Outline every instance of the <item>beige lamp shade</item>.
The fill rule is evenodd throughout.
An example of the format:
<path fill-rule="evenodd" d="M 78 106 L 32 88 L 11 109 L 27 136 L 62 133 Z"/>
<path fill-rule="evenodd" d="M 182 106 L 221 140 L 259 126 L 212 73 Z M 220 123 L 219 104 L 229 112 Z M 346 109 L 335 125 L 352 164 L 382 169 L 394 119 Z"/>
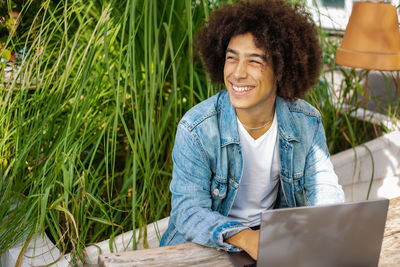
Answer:
<path fill-rule="evenodd" d="M 398 18 L 395 7 L 388 3 L 378 2 L 355 2 L 340 48 L 337 49 L 336 58 L 336 64 L 357 68 L 383 70 L 400 70 L 400 34 L 398 22 Z"/>

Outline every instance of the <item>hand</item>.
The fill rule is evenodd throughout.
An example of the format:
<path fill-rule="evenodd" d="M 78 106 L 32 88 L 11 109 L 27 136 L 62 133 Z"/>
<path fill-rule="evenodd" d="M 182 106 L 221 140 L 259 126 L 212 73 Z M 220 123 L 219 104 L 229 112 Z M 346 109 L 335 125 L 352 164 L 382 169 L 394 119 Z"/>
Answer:
<path fill-rule="evenodd" d="M 241 248 L 249 254 L 253 259 L 257 260 L 258 255 L 259 231 L 260 230 L 254 230 L 246 229 L 242 231 L 225 240 L 226 242 Z"/>

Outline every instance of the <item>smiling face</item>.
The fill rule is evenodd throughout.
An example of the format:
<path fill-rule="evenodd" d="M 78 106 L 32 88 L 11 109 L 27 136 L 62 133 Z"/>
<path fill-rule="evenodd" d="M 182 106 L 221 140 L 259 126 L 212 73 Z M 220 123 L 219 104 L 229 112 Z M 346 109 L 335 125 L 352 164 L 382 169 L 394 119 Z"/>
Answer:
<path fill-rule="evenodd" d="M 224 81 L 229 94 L 230 100 L 236 111 L 237 115 L 242 122 L 259 122 L 267 120 L 273 115 L 276 92 L 276 80 L 272 66 L 263 50 L 256 47 L 252 33 L 247 33 L 232 37 L 227 48 L 224 69 Z"/>

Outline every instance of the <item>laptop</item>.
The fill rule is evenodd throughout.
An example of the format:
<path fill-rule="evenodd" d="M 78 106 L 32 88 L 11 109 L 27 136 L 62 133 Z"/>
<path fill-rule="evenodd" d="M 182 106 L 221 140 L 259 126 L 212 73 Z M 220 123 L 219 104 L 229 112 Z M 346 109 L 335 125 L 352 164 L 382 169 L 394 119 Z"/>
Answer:
<path fill-rule="evenodd" d="M 230 253 L 230 258 L 234 266 L 285 266 L 298 267 L 369 266 L 377 266 L 378 264 L 389 203 L 388 199 L 371 201 L 351 202 L 331 205 L 302 207 L 271 210 L 267 210 L 262 213 L 258 254 L 258 261 L 256 262 L 244 252 L 238 253 Z"/>

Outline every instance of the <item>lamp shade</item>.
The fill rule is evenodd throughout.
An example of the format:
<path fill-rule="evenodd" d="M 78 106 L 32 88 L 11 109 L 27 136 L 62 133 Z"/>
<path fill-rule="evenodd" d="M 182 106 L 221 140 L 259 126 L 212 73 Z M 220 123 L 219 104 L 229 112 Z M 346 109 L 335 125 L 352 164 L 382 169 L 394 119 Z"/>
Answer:
<path fill-rule="evenodd" d="M 380 2 L 355 2 L 341 45 L 337 50 L 336 57 L 336 64 L 357 68 L 383 70 L 400 70 L 400 34 L 396 9 L 392 4 Z"/>

